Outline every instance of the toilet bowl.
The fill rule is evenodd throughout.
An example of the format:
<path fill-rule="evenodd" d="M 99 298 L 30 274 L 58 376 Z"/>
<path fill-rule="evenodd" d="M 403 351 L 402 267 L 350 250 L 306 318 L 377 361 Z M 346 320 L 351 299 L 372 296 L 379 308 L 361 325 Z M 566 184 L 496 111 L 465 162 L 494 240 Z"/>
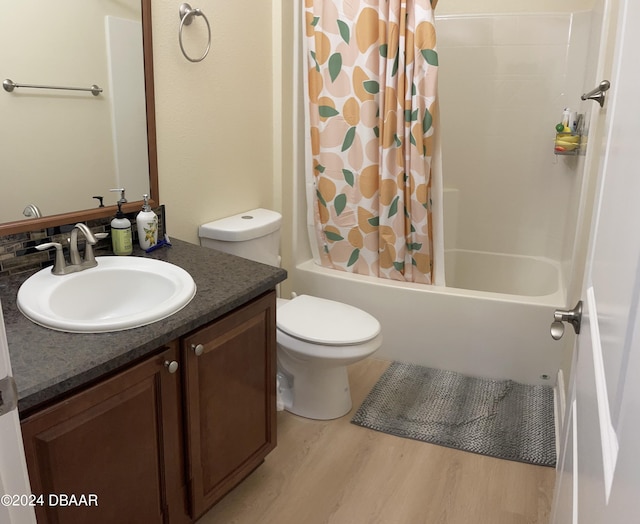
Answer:
<path fill-rule="evenodd" d="M 347 366 L 373 354 L 382 345 L 382 336 L 379 322 L 372 316 L 357 308 L 338 302 L 301 294 L 289 301 L 279 300 L 276 316 L 277 328 L 278 391 L 285 410 L 307 418 L 324 420 L 338 418 L 348 413 L 352 407 Z"/>
<path fill-rule="evenodd" d="M 278 396 L 284 408 L 292 413 L 308 418 L 325 420 L 341 417 L 350 411 L 352 406 L 347 369 L 348 365 L 365 358 L 380 348 L 382 341 L 380 324 L 373 316 L 355 307 L 338 302 L 305 295 L 301 295 L 289 300 L 278 299 L 276 315 L 277 326 Z M 279 265 L 279 242 L 282 217 L 278 212 L 264 209 L 255 209 L 250 211 L 204 224 L 198 228 L 201 245 L 267 264 Z"/>

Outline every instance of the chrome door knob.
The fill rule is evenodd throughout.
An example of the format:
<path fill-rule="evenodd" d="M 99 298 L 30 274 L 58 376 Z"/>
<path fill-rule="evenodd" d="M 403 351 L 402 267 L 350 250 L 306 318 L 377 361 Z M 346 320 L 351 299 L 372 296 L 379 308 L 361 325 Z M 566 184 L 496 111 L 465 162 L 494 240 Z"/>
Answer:
<path fill-rule="evenodd" d="M 580 333 L 582 314 L 582 301 L 579 301 L 573 309 L 569 310 L 556 309 L 554 313 L 554 320 L 551 325 L 551 335 L 554 340 L 559 340 L 563 336 L 565 328 L 563 322 L 571 323 L 576 334 Z"/>
<path fill-rule="evenodd" d="M 203 354 L 204 350 L 204 346 L 201 344 L 193 344 L 192 343 L 191 348 L 197 357 Z"/>
<path fill-rule="evenodd" d="M 551 330 L 551 336 L 554 340 L 558 340 L 562 338 L 563 334 L 564 334 L 565 328 L 563 323 L 559 321 L 554 321 L 551 325 L 550 332 Z"/>

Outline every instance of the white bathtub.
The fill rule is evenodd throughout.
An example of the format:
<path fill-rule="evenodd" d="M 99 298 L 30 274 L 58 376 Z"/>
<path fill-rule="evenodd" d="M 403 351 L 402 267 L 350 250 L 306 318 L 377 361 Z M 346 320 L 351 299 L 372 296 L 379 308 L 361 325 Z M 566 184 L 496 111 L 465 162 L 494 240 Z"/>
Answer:
<path fill-rule="evenodd" d="M 378 357 L 455 371 L 474 376 L 511 379 L 522 383 L 554 385 L 561 360 L 562 344 L 551 339 L 549 330 L 554 310 L 565 305 L 560 266 L 549 259 L 459 250 L 453 250 L 446 253 L 447 288 L 393 281 L 351 274 L 321 267 L 309 260 L 296 266 L 292 275 L 296 293 L 304 293 L 345 302 L 364 309 L 378 318 L 382 325 L 384 345 L 377 353 Z"/>
<path fill-rule="evenodd" d="M 560 265 L 546 258 L 504 254 L 465 250 L 446 250 L 445 255 L 445 263 L 446 283 L 447 287 L 469 290 L 482 291 L 494 294 L 513 295 L 524 298 L 538 297 L 542 303 L 555 304 L 559 299 L 562 303 L 562 285 Z"/>

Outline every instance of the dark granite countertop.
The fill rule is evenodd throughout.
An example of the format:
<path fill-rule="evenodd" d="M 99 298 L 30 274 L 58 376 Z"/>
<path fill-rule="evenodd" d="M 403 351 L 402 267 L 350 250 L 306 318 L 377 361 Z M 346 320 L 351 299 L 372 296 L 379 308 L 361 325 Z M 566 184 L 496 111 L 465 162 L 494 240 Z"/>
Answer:
<path fill-rule="evenodd" d="M 214 250 L 172 239 L 173 248 L 160 248 L 149 255 L 140 250 L 134 251 L 134 255 L 160 259 L 182 267 L 192 275 L 197 287 L 196 295 L 186 307 L 170 317 L 143 327 L 110 333 L 94 334 L 73 334 L 51 330 L 32 323 L 17 308 L 16 297 L 19 287 L 30 274 L 0 278 L 0 292 L 13 374 L 17 384 L 19 398 L 18 407 L 22 414 L 89 383 L 147 355 L 153 354 L 165 344 L 180 337 L 272 289 L 287 277 L 284 270 L 251 261 Z"/>

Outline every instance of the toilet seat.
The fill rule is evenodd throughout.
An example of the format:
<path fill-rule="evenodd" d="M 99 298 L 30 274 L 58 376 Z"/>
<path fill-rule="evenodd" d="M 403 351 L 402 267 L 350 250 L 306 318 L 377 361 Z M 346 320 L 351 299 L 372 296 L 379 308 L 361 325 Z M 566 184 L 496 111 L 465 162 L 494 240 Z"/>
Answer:
<path fill-rule="evenodd" d="M 376 338 L 381 333 L 381 326 L 377 319 L 366 312 L 352 306 L 334 301 L 306 295 L 300 295 L 280 306 L 277 310 L 277 328 L 282 332 L 299 340 L 314 344 L 329 346 L 347 346 L 363 344 Z"/>

